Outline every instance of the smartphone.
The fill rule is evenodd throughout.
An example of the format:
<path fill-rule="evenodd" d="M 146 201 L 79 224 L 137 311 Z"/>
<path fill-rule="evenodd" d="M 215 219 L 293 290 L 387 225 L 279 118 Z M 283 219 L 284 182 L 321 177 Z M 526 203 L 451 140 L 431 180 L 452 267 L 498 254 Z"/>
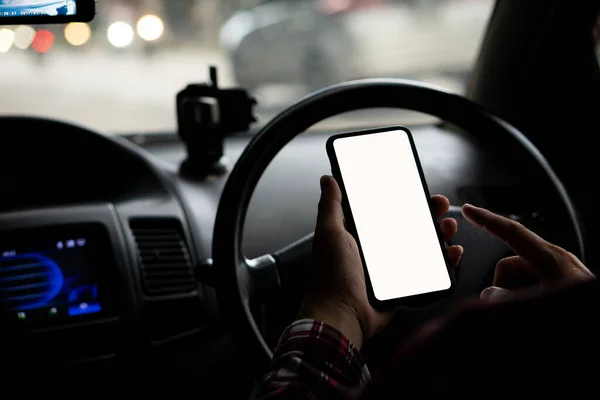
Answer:
<path fill-rule="evenodd" d="M 328 139 L 326 146 L 334 177 L 342 190 L 344 216 L 347 229 L 356 239 L 365 273 L 369 300 L 373 306 L 379 309 L 400 305 L 413 306 L 425 305 L 449 295 L 454 288 L 455 280 L 436 218 L 433 212 L 429 193 L 411 133 L 407 128 L 400 126 L 391 127 L 334 135 Z"/>
<path fill-rule="evenodd" d="M 89 22 L 94 18 L 95 14 L 96 0 L 64 0 L 60 1 L 54 0 L 0 0 L 0 25 L 45 24 L 76 22 Z"/>

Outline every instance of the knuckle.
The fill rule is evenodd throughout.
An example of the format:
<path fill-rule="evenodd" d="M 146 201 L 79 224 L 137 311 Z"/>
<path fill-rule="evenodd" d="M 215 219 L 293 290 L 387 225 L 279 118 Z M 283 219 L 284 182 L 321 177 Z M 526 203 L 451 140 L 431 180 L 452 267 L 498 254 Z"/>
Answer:
<path fill-rule="evenodd" d="M 512 259 L 510 258 L 503 258 L 496 264 L 495 271 L 495 276 L 502 276 L 508 274 L 513 265 Z"/>
<path fill-rule="evenodd" d="M 578 256 L 577 256 L 571 252 L 565 250 L 566 253 L 565 256 L 572 260 L 577 262 L 581 262 L 581 261 Z"/>
<path fill-rule="evenodd" d="M 568 253 L 565 249 L 561 247 L 551 243 L 548 243 L 548 249 L 549 249 L 557 254 L 564 254 Z"/>
<path fill-rule="evenodd" d="M 564 274 L 568 270 L 567 266 L 571 264 L 574 256 L 563 248 L 553 244 L 548 243 L 546 257 L 547 261 L 548 271 L 552 276 L 560 276 Z"/>
<path fill-rule="evenodd" d="M 323 209 L 329 206 L 329 200 L 325 199 L 320 199 L 318 203 L 318 207 L 319 209 Z"/>
<path fill-rule="evenodd" d="M 509 263 L 508 259 L 506 258 L 499 260 L 498 263 L 496 265 L 496 270 L 499 271 L 504 270 L 508 267 Z"/>
<path fill-rule="evenodd" d="M 509 234 L 512 235 L 516 235 L 520 234 L 525 230 L 527 230 L 524 225 L 517 221 L 512 220 L 508 220 L 506 228 Z"/>
<path fill-rule="evenodd" d="M 334 233 L 338 230 L 336 225 L 333 223 L 329 221 L 324 221 L 326 222 L 321 223 L 318 228 L 320 231 L 325 232 L 328 234 L 330 234 Z"/>
<path fill-rule="evenodd" d="M 548 252 L 552 259 L 557 263 L 561 263 L 564 259 L 574 257 L 573 255 L 563 248 L 559 246 L 549 243 L 548 248 Z"/>

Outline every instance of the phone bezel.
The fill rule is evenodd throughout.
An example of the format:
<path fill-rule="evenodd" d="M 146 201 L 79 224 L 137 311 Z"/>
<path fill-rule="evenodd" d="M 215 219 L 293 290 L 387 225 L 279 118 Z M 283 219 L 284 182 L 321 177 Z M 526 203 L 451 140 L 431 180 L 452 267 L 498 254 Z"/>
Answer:
<path fill-rule="evenodd" d="M 433 211 L 430 192 L 427 186 L 418 153 L 411 133 L 405 126 L 391 126 L 387 127 L 342 133 L 331 136 L 327 141 L 326 148 L 331 165 L 333 175 L 339 185 L 342 192 L 342 206 L 345 218 L 346 228 L 354 237 L 357 243 L 365 275 L 368 297 L 372 306 L 378 309 L 385 309 L 398 306 L 414 307 L 427 305 L 446 297 L 452 293 L 455 287 L 455 278 L 452 267 L 449 261 L 445 245 L 436 216 Z M 340 139 L 357 136 L 371 135 L 391 131 L 401 131 L 408 136 L 412 151 L 417 167 L 424 192 L 426 196 L 433 223 L 435 227 L 439 243 L 450 279 L 450 288 L 442 290 L 386 300 L 380 300 L 375 297 L 368 270 L 364 257 L 362 248 L 348 199 L 345 186 L 334 147 L 334 142 Z"/>
<path fill-rule="evenodd" d="M 59 24 L 73 22 L 89 22 L 94 19 L 96 12 L 96 0 L 77 0 L 77 11 L 75 15 L 53 16 L 35 16 L 13 17 L 5 17 L 0 15 L 0 25 L 21 25 L 26 24 L 30 25 L 47 24 Z"/>

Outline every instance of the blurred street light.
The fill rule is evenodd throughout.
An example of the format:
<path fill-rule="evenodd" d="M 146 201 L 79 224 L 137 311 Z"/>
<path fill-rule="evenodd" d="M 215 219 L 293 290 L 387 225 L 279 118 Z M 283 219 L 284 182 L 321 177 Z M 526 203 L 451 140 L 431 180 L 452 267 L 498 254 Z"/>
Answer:
<path fill-rule="evenodd" d="M 5 53 L 12 47 L 15 36 L 15 32 L 11 30 L 6 28 L 2 28 L 1 30 L 0 28 L 0 53 Z"/>
<path fill-rule="evenodd" d="M 65 28 L 64 32 L 66 41 L 70 44 L 74 46 L 81 46 L 88 42 L 91 37 L 92 32 L 90 26 L 86 23 L 69 23 Z"/>
<path fill-rule="evenodd" d="M 55 41 L 55 37 L 53 33 L 47 30 L 43 29 L 42 30 L 38 30 L 31 45 L 35 51 L 41 54 L 47 53 L 52 47 Z"/>
<path fill-rule="evenodd" d="M 144 40 L 149 41 L 154 41 L 160 38 L 164 31 L 164 24 L 161 18 L 155 15 L 145 15 L 138 21 L 137 26 L 137 32 L 140 37 Z"/>
<path fill-rule="evenodd" d="M 133 29 L 128 23 L 124 22 L 115 22 L 110 25 L 107 32 L 108 39 L 110 43 L 114 46 L 118 48 L 122 48 L 126 47 L 132 43 L 134 35 Z"/>
<path fill-rule="evenodd" d="M 34 28 L 24 25 L 16 27 L 15 31 L 14 46 L 17 48 L 24 50 L 30 47 L 35 37 L 36 32 Z"/>

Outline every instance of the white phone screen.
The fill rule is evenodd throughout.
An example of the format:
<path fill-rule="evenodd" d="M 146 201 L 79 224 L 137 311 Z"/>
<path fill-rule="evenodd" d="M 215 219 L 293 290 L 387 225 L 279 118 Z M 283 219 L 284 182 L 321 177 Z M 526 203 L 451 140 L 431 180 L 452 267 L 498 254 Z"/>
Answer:
<path fill-rule="evenodd" d="M 333 145 L 365 262 L 376 299 L 381 301 L 445 290 L 451 288 L 451 281 L 437 234 L 407 132 L 400 130 L 334 139 Z"/>

